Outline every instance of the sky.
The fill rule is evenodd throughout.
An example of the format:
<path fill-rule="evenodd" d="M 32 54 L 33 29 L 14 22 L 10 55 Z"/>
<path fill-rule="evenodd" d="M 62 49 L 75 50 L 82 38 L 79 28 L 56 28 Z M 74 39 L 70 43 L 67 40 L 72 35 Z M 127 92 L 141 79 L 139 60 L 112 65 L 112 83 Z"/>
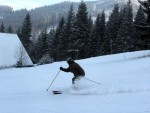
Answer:
<path fill-rule="evenodd" d="M 13 7 L 14 10 L 16 10 L 24 8 L 29 9 L 27 10 L 33 9 L 37 7 L 43 6 L 46 5 L 50 5 L 58 3 L 65 1 L 79 2 L 82 0 L 0 0 L 0 5 L 7 5 Z M 86 1 L 97 1 L 95 0 L 83 0 Z"/>

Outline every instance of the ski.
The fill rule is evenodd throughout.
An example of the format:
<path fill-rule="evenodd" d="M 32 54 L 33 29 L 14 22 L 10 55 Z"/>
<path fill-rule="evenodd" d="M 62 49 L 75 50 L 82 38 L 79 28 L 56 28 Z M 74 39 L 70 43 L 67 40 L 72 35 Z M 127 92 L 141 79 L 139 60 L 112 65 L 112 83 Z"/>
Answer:
<path fill-rule="evenodd" d="M 62 94 L 62 91 L 52 91 L 53 94 Z"/>

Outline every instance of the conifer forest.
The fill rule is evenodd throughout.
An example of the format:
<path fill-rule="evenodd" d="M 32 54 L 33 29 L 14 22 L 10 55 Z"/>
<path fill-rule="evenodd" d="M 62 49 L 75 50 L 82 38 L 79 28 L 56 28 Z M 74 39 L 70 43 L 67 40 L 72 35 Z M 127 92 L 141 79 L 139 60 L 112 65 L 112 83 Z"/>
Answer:
<path fill-rule="evenodd" d="M 55 61 L 61 61 L 65 60 L 69 57 L 72 57 L 74 59 L 82 59 L 99 56 L 119 53 L 150 49 L 150 0 L 144 1 L 139 1 L 139 7 L 137 11 L 136 15 L 133 15 L 133 10 L 131 0 L 127 0 L 129 1 L 122 7 L 117 4 L 114 5 L 113 9 L 108 18 L 106 15 L 105 10 L 98 12 L 95 18 L 88 12 L 87 7 L 85 2 L 81 1 L 76 12 L 74 9 L 74 5 L 72 3 L 67 13 L 67 17 L 62 16 L 57 26 L 49 29 L 46 25 L 38 34 L 35 35 L 32 30 L 32 25 L 30 13 L 28 11 L 23 21 L 22 26 L 15 31 L 12 26 L 5 27 L 4 22 L 0 23 L 0 32 L 11 33 L 17 33 L 19 37 L 29 54 L 33 62 L 41 64 L 49 63 Z"/>

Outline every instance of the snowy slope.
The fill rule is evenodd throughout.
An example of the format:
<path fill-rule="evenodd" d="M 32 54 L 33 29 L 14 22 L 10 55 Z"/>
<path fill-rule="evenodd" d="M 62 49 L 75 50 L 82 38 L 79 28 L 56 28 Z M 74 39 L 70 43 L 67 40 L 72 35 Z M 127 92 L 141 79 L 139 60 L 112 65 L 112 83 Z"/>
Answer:
<path fill-rule="evenodd" d="M 61 72 L 54 82 L 52 86 L 47 93 L 46 90 L 58 72 L 60 66 L 67 67 L 66 62 L 58 62 L 46 65 L 28 68 L 24 68 L 20 69 L 13 68 L 2 70 L 0 70 L 0 113 L 150 113 L 150 62 L 150 51 L 142 51 L 138 52 L 126 53 L 104 56 L 81 60 L 76 61 L 84 68 L 86 73 L 86 78 L 102 83 L 100 85 L 90 82 L 84 79 L 80 81 L 78 81 L 76 87 L 79 89 L 73 90 L 71 84 L 72 74 L 70 73 Z M 60 95 L 53 95 L 50 90 L 59 90 L 67 91 L 67 93 Z"/>

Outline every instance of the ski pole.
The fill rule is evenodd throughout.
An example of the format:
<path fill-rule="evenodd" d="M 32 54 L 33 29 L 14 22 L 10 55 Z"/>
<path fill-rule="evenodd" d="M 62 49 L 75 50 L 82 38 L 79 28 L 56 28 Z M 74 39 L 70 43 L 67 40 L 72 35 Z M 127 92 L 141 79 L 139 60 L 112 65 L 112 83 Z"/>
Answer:
<path fill-rule="evenodd" d="M 60 73 L 60 69 L 59 71 L 53 80 L 49 86 L 47 90 L 48 91 L 51 86 L 59 74 Z"/>
<path fill-rule="evenodd" d="M 84 77 L 83 78 L 94 83 L 99 84 L 101 83 L 99 83 L 94 81 Z"/>

